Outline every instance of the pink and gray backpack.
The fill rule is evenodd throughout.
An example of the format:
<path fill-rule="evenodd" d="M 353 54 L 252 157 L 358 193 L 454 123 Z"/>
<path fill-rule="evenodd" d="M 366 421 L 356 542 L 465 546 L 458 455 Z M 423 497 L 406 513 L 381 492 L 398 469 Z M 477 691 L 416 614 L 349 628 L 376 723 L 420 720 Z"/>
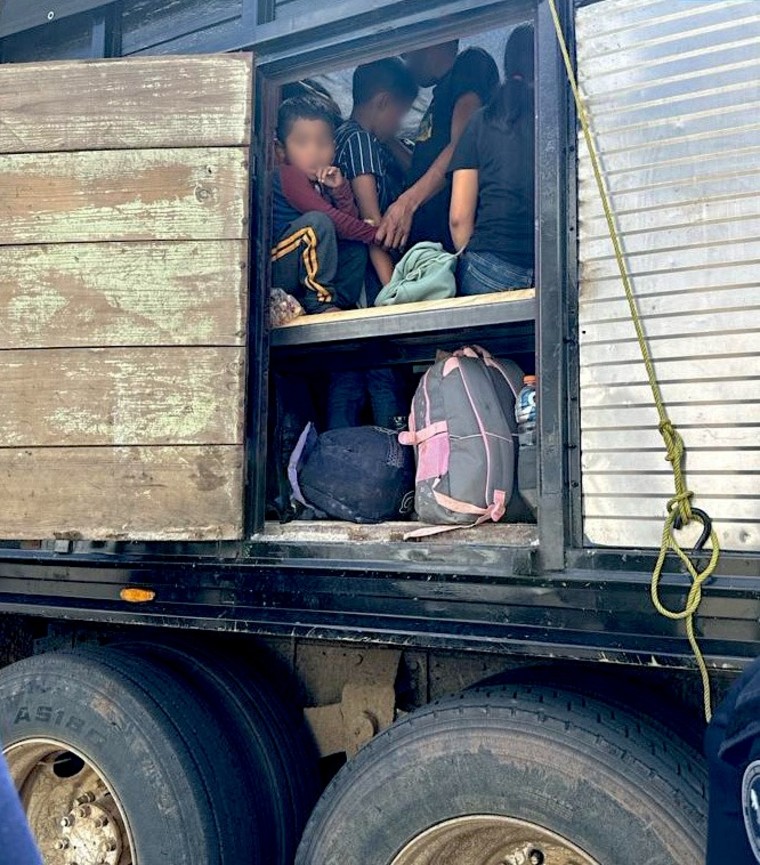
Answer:
<path fill-rule="evenodd" d="M 421 522 L 437 527 L 473 526 L 489 521 L 499 521 L 504 515 L 513 491 L 517 453 L 517 428 L 514 416 L 514 403 L 523 381 L 523 373 L 514 362 L 496 360 L 485 349 L 476 346 L 463 348 L 430 368 L 423 377 L 414 396 L 408 431 L 400 434 L 400 443 L 415 446 L 417 461 L 415 491 L 415 509 Z M 433 528 L 410 533 L 409 537 L 421 537 L 447 529 Z"/>

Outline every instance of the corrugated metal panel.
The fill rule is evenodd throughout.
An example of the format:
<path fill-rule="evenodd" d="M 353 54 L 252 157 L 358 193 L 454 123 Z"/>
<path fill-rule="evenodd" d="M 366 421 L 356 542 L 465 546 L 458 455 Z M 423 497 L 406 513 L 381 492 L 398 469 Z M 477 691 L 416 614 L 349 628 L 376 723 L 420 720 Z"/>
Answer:
<path fill-rule="evenodd" d="M 725 549 L 760 552 L 760 143 L 760 2 L 754 0 L 606 0 L 578 9 L 576 23 L 578 75 L 585 94 L 640 307 L 667 405 L 688 446 L 687 479 L 701 506 L 713 515 Z M 585 147 L 579 146 L 580 354 L 584 530 L 589 544 L 658 547 L 667 497 L 672 494 L 671 466 L 665 461 L 654 408 Z"/>

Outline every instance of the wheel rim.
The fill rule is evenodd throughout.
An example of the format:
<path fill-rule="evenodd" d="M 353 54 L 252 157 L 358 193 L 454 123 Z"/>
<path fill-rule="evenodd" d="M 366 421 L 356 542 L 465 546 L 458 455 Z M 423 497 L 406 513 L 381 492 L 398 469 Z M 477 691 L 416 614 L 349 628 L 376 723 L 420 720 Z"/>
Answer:
<path fill-rule="evenodd" d="M 449 820 L 427 830 L 408 843 L 390 865 L 462 865 L 465 861 L 469 865 L 600 865 L 593 858 L 562 836 L 527 821 L 492 815 L 472 815 Z"/>
<path fill-rule="evenodd" d="M 102 774 L 92 762 L 66 744 L 46 739 L 33 739 L 10 745 L 4 752 L 28 819 L 46 865 L 137 865 L 130 831 L 123 808 Z"/>

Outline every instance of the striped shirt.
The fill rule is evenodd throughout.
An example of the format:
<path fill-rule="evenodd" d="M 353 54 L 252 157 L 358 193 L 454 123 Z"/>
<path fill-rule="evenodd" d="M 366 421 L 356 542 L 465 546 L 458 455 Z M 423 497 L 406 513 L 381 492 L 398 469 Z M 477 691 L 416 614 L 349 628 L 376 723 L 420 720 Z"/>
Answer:
<path fill-rule="evenodd" d="M 374 134 L 366 130 L 356 120 L 350 119 L 339 127 L 335 135 L 336 153 L 335 162 L 341 169 L 346 178 L 350 181 L 361 175 L 370 174 L 375 175 L 380 209 L 383 213 L 393 201 L 400 190 L 395 190 L 389 174 L 390 154 Z"/>

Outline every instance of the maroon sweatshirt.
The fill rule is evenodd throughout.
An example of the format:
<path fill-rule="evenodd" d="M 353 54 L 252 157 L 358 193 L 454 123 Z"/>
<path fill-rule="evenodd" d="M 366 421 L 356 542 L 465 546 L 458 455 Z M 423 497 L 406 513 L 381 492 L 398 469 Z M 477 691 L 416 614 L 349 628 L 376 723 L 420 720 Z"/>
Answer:
<path fill-rule="evenodd" d="M 275 239 L 280 239 L 293 221 L 309 211 L 318 211 L 326 214 L 335 225 L 338 237 L 345 240 L 358 241 L 369 245 L 375 242 L 377 228 L 360 219 L 350 183 L 346 181 L 336 189 L 327 189 L 312 182 L 305 173 L 291 165 L 281 165 L 275 170 L 273 186 L 273 218 Z"/>

